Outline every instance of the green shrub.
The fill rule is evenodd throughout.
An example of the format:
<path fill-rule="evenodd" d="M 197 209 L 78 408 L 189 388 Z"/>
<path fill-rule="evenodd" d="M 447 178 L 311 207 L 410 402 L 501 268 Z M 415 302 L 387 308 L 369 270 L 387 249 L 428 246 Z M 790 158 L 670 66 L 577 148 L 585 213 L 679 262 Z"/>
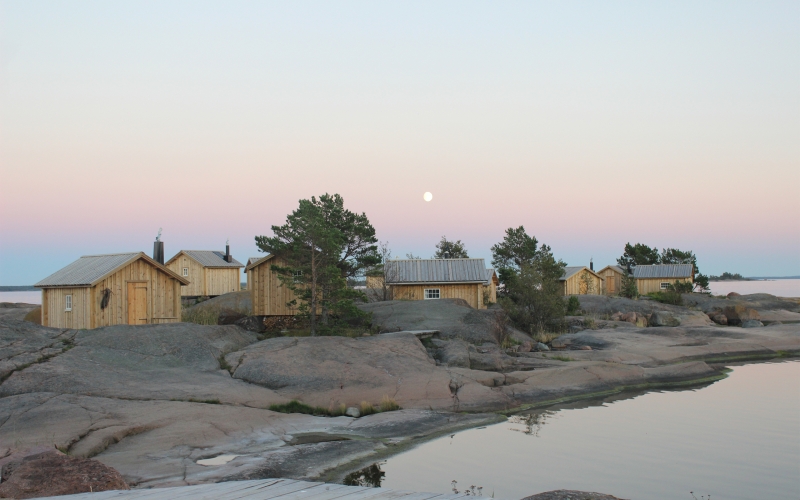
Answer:
<path fill-rule="evenodd" d="M 648 296 L 652 299 L 659 302 L 671 305 L 682 305 L 683 302 L 681 294 L 672 290 L 666 290 L 657 292 L 649 293 Z"/>
<path fill-rule="evenodd" d="M 317 416 L 331 416 L 331 411 L 321 407 L 313 407 L 296 400 L 291 400 L 290 402 L 283 404 L 276 404 L 270 405 L 269 410 L 284 413 L 296 413 L 307 414 Z"/>
<path fill-rule="evenodd" d="M 566 314 L 570 316 L 574 316 L 578 314 L 580 310 L 580 300 L 575 296 L 573 295 L 568 298 L 566 306 Z"/>
<path fill-rule="evenodd" d="M 638 298 L 639 294 L 638 287 L 635 278 L 631 275 L 626 275 L 622 277 L 619 295 L 627 298 L 634 299 Z"/>

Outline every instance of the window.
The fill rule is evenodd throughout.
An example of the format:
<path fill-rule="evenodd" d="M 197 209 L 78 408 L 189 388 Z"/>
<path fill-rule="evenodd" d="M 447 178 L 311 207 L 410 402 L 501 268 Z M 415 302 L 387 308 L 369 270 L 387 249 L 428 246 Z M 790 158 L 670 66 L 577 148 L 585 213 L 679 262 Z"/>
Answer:
<path fill-rule="evenodd" d="M 72 295 L 66 295 L 65 298 L 65 311 L 71 311 L 72 309 Z"/>
<path fill-rule="evenodd" d="M 303 274 L 302 270 L 295 270 L 292 272 L 294 283 L 298 283 L 302 282 L 302 278 Z"/>
<path fill-rule="evenodd" d="M 669 286 L 669 283 L 667 282 L 661 282 L 660 285 L 660 289 L 663 290 L 667 290 Z"/>
<path fill-rule="evenodd" d="M 439 299 L 440 297 L 440 289 L 424 289 L 424 299 L 428 300 L 429 299 Z"/>
<path fill-rule="evenodd" d="M 188 276 L 189 274 L 189 269 L 188 267 L 184 267 L 182 273 L 183 276 Z"/>

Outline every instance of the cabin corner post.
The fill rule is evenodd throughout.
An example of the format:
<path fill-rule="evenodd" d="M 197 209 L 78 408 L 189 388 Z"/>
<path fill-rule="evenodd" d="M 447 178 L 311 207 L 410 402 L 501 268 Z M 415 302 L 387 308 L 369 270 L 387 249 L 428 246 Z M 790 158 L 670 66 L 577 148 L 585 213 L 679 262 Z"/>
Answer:
<path fill-rule="evenodd" d="M 174 280 L 173 307 L 173 315 L 177 318 L 175 322 L 182 322 L 182 312 L 181 289 L 181 284 L 178 280 Z"/>
<path fill-rule="evenodd" d="M 41 317 L 40 319 L 42 326 L 49 326 L 48 321 L 49 319 L 47 314 L 48 310 L 47 294 L 46 293 L 47 289 L 42 288 L 41 293 L 41 300 L 42 304 L 41 311 Z"/>

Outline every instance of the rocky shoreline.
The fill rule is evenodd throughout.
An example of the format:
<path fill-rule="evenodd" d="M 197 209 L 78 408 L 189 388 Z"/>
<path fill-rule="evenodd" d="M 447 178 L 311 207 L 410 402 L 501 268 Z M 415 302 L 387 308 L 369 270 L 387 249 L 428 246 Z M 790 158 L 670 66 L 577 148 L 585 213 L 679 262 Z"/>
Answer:
<path fill-rule="evenodd" d="M 390 333 L 361 337 L 281 337 L 258 341 L 257 334 L 234 325 L 202 326 L 189 324 L 118 326 L 86 331 L 52 329 L 0 316 L 0 446 L 3 457 L 32 446 L 55 446 L 72 456 L 93 458 L 119 471 L 131 487 L 171 486 L 239 479 L 271 477 L 339 481 L 348 473 L 444 434 L 501 421 L 511 412 L 632 391 L 704 383 L 726 376 L 719 363 L 800 355 L 800 303 L 761 294 L 728 300 L 687 296 L 688 307 L 665 306 L 656 302 L 581 296 L 582 316 L 570 318 L 573 332 L 550 341 L 549 351 L 535 351 L 535 342 L 522 332 L 513 332 L 519 346 L 503 349 L 492 340 L 489 325 L 491 311 L 475 311 L 454 301 L 388 302 L 367 305 L 384 331 L 429 329 L 440 332 L 434 339 L 421 341 L 411 333 Z M 394 398 L 404 409 L 360 417 L 320 417 L 272 412 L 268 407 L 296 399 L 310 405 L 330 407 L 380 401 L 384 397 Z M 715 324 L 708 315 L 719 307 L 738 306 L 756 311 L 768 326 L 745 328 Z M 650 318 L 661 312 L 677 320 L 677 326 L 646 326 L 621 319 L 632 312 Z M 224 465 L 202 466 L 197 461 L 222 455 L 236 455 Z"/>

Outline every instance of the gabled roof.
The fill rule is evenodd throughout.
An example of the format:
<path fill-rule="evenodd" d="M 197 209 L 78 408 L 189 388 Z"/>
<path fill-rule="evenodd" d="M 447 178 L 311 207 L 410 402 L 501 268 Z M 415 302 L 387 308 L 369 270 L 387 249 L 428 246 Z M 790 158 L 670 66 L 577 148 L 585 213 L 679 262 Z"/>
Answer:
<path fill-rule="evenodd" d="M 591 270 L 585 266 L 566 266 L 564 273 L 560 279 L 560 281 L 565 281 L 575 275 L 584 270 L 589 273 L 601 279 L 604 279 L 595 272 Z"/>
<path fill-rule="evenodd" d="M 494 269 L 490 268 L 486 270 L 486 278 L 485 282 L 488 286 L 493 280 L 496 284 L 500 282 L 499 281 L 497 277 Z"/>
<path fill-rule="evenodd" d="M 635 279 L 660 278 L 693 278 L 693 264 L 662 264 L 660 265 L 639 265 L 633 268 L 633 274 Z"/>
<path fill-rule="evenodd" d="M 245 268 L 245 272 L 246 272 L 253 268 L 258 266 L 267 261 L 273 258 L 275 256 L 272 254 L 268 254 L 263 257 L 252 257 L 248 259 L 248 263 Z"/>
<path fill-rule="evenodd" d="M 398 284 L 429 283 L 486 283 L 487 277 L 484 259 L 476 259 L 465 258 L 463 259 L 420 259 L 388 260 L 385 265 L 385 274 L 387 278 L 387 283 Z"/>
<path fill-rule="evenodd" d="M 607 269 L 610 269 L 623 275 L 625 275 L 626 271 L 622 268 L 620 266 L 614 265 L 609 265 L 596 272 L 599 273 L 597 274 L 601 273 Z"/>
<path fill-rule="evenodd" d="M 234 258 L 231 263 L 225 260 L 225 253 L 220 251 L 188 250 L 181 250 L 174 256 L 165 263 L 169 264 L 182 254 L 184 254 L 196 261 L 204 267 L 211 268 L 240 268 L 245 266 Z"/>
<path fill-rule="evenodd" d="M 37 283 L 33 286 L 42 288 L 64 286 L 75 286 L 79 287 L 92 286 L 101 281 L 121 268 L 139 259 L 143 259 L 163 272 L 178 280 L 184 285 L 190 284 L 188 280 L 180 276 L 152 259 L 142 252 L 136 253 L 125 253 L 83 256 L 77 260 Z"/>

